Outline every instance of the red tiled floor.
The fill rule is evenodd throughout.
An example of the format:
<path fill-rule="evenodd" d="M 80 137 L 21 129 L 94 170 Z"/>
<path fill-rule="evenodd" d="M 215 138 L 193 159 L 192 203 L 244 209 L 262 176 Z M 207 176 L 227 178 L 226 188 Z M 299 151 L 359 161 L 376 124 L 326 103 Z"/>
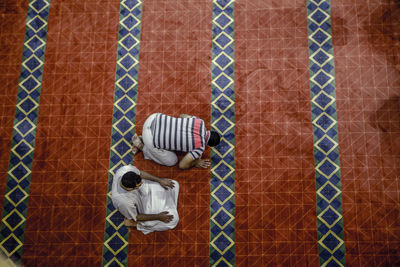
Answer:
<path fill-rule="evenodd" d="M 211 42 L 211 3 L 207 1 L 197 1 L 191 4 L 181 1 L 168 1 L 168 5 L 164 5 L 158 1 L 144 1 L 143 6 L 142 26 L 139 70 L 139 79 L 136 120 L 137 124 L 136 132 L 140 134 L 145 120 L 151 113 L 160 112 L 174 116 L 178 116 L 183 113 L 198 116 L 204 119 L 209 130 L 210 123 L 211 78 L 210 74 Z M 140 169 L 145 170 L 160 177 L 167 177 L 177 180 L 180 184 L 180 189 L 178 210 L 180 221 L 176 229 L 172 231 L 152 233 L 146 236 L 136 230 L 130 230 L 128 265 L 165 266 L 203 266 L 208 264 L 209 238 L 209 187 L 210 171 L 197 169 L 182 171 L 176 167 L 162 167 L 152 162 L 143 159 L 143 154 L 135 155 L 134 164 Z M 205 155 L 209 157 L 209 151 Z"/>
<path fill-rule="evenodd" d="M 25 33 L 25 23 L 28 1 L 23 0 L 17 1 L 7 1 L 4 3 L 0 3 L 0 14 L 1 18 L 0 23 L 0 82 L 1 86 L 0 99 L 0 203 L 3 203 L 3 199 L 7 177 L 7 173 L 9 165 L 9 161 L 14 118 L 15 114 L 15 106 L 17 99 L 16 95 L 18 91 L 18 80 L 20 75 L 20 71 Z"/>
<path fill-rule="evenodd" d="M 116 56 L 117 34 L 119 11 L 119 1 L 104 1 L 100 4 L 82 3 L 78 1 L 61 1 L 53 0 L 51 3 L 44 70 L 36 138 L 36 142 L 25 236 L 25 240 L 29 241 L 23 252 L 23 263 L 27 266 L 45 266 L 56 264 L 69 264 L 73 266 L 95 266 L 100 264 L 102 256 L 109 155 L 109 149 L 112 117 Z"/>
<path fill-rule="evenodd" d="M 235 2 L 235 48 L 236 146 L 235 150 L 236 164 L 236 186 L 235 190 L 236 206 L 236 261 L 238 266 L 312 266 L 318 263 L 315 206 L 315 184 L 312 146 L 313 140 L 311 125 L 307 36 L 305 3 L 283 7 L 263 2 Z"/>
<path fill-rule="evenodd" d="M 400 227 L 399 209 L 400 197 L 399 193 L 400 153 L 400 103 L 398 94 L 400 90 L 399 58 L 400 10 L 395 0 L 383 3 L 357 4 L 345 1 L 333 2 L 332 12 L 333 38 L 335 57 L 336 87 L 338 114 L 339 140 L 339 149 L 341 157 L 344 227 L 346 254 L 346 262 L 348 266 L 397 266 L 400 262 L 399 237 Z"/>

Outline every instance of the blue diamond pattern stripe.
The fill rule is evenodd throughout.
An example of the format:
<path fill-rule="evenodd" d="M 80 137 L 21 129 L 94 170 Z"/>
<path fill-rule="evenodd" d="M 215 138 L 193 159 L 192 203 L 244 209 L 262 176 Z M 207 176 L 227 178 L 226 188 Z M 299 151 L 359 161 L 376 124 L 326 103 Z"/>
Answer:
<path fill-rule="evenodd" d="M 131 49 L 135 44 L 136 46 L 137 41 L 133 38 L 130 36 L 126 37 L 122 42 L 122 44 L 128 48 L 129 49 Z"/>
<path fill-rule="evenodd" d="M 125 97 L 120 101 L 119 101 L 117 105 L 121 108 L 124 112 L 131 108 L 134 104 L 129 98 Z"/>
<path fill-rule="evenodd" d="M 231 103 L 232 102 L 228 100 L 228 98 L 223 95 L 222 94 L 222 98 L 221 96 L 216 102 L 216 105 L 222 110 L 224 111 Z"/>
<path fill-rule="evenodd" d="M 124 244 L 122 240 L 116 235 L 111 239 L 110 239 L 107 243 L 114 252 L 118 251 Z"/>
<path fill-rule="evenodd" d="M 213 171 L 217 174 L 222 178 L 224 178 L 230 171 L 229 167 L 227 167 L 227 166 L 223 161 L 222 164 L 221 164 Z"/>
<path fill-rule="evenodd" d="M 338 191 L 333 187 L 329 184 L 325 184 L 327 185 L 321 190 L 321 194 L 325 197 L 330 201 L 337 193 Z"/>
<path fill-rule="evenodd" d="M 318 43 L 321 44 L 328 38 L 328 36 L 320 30 L 317 30 L 317 31 L 312 38 L 314 40 Z"/>
<path fill-rule="evenodd" d="M 229 85 L 230 81 L 229 79 L 222 75 L 214 82 L 222 89 L 224 89 Z"/>
<path fill-rule="evenodd" d="M 224 14 L 223 13 L 220 17 L 219 16 L 217 20 L 216 18 L 217 23 L 224 28 L 225 26 L 229 24 L 231 20 L 230 21 L 229 17 Z"/>
<path fill-rule="evenodd" d="M 321 22 L 327 18 L 328 17 L 319 10 L 318 10 L 311 16 L 313 20 L 314 20 L 318 23 L 320 24 Z"/>
<path fill-rule="evenodd" d="M 235 136 L 234 124 L 235 120 L 234 105 L 235 94 L 234 89 L 234 20 L 233 16 L 234 12 L 234 1 L 230 0 L 214 0 L 212 9 L 213 13 L 212 30 L 213 35 L 212 44 L 212 63 L 211 70 L 212 76 L 212 98 L 211 123 L 214 129 L 224 134 L 220 144 L 211 151 L 211 164 L 212 174 L 210 182 L 210 191 L 212 194 L 210 204 L 210 210 L 213 220 L 210 226 L 210 241 L 209 262 L 210 266 L 235 266 L 235 248 L 234 243 L 235 238 L 234 219 L 235 201 L 234 194 L 229 190 L 234 190 L 235 170 L 234 150 Z"/>
<path fill-rule="evenodd" d="M 124 133 L 132 126 L 132 122 L 131 124 L 127 119 L 123 118 L 117 125 L 116 123 L 116 126 L 118 129 L 119 130 L 123 133 Z"/>
<path fill-rule="evenodd" d="M 316 125 L 317 124 L 321 127 L 326 131 L 334 122 L 334 121 L 324 114 L 325 115 L 323 115 L 316 121 Z"/>
<path fill-rule="evenodd" d="M 339 217 L 331 208 L 327 208 L 329 209 L 324 213 L 323 214 L 321 217 L 330 225 L 332 225 Z"/>
<path fill-rule="evenodd" d="M 24 110 L 27 114 L 35 105 L 35 103 L 28 98 L 27 98 L 19 105 L 22 110 Z"/>
<path fill-rule="evenodd" d="M 3 247 L 10 253 L 19 245 L 16 239 L 12 236 L 10 236 L 10 238 L 4 242 Z"/>
<path fill-rule="evenodd" d="M 40 65 L 40 62 L 35 58 L 33 57 L 31 58 L 25 62 L 25 65 L 32 71 Z"/>
<path fill-rule="evenodd" d="M 115 145 L 115 149 L 120 155 L 124 155 L 128 150 L 129 152 L 130 147 L 124 142 L 120 142 L 116 147 Z"/>
<path fill-rule="evenodd" d="M 47 27 L 44 27 L 48 20 L 49 8 L 49 1 L 37 0 L 30 0 L 27 9 L 27 17 L 25 27 L 25 32 L 24 45 L 22 54 L 23 62 L 22 61 L 18 87 L 17 100 L 12 138 L 13 142 L 9 159 L 9 166 L 7 178 L 7 185 L 4 200 L 0 233 L 0 240 L 3 240 L 2 246 L 0 250 L 8 251 L 9 255 L 7 255 L 17 266 L 21 265 L 22 245 L 24 238 L 25 224 L 19 224 L 25 220 L 28 201 L 30 186 L 30 175 L 33 159 L 33 152 L 35 143 L 37 116 L 38 118 L 38 109 L 40 96 L 47 32 Z M 31 98 L 27 98 L 29 94 Z"/>
<path fill-rule="evenodd" d="M 34 51 L 38 48 L 36 47 L 38 47 L 44 43 L 44 42 L 40 40 L 40 39 L 35 36 L 26 44 Z"/>
<path fill-rule="evenodd" d="M 226 8 L 228 4 L 231 4 L 231 0 L 217 0 L 217 2 L 222 8 Z"/>
<path fill-rule="evenodd" d="M 335 144 L 326 137 L 323 137 L 322 141 L 318 144 L 318 147 L 322 149 L 325 152 L 327 152 L 332 149 L 332 148 Z"/>
<path fill-rule="evenodd" d="M 125 67 L 127 69 L 129 69 L 134 65 L 135 61 L 130 56 L 126 56 L 122 61 L 121 59 L 121 65 Z"/>
<path fill-rule="evenodd" d="M 24 219 L 20 217 L 22 216 L 20 216 L 15 212 L 13 212 L 6 220 L 7 223 L 13 228 L 19 224 L 19 223 Z"/>
<path fill-rule="evenodd" d="M 336 167 L 328 161 L 326 160 L 319 168 L 320 171 L 326 175 L 329 176 L 335 171 Z"/>
<path fill-rule="evenodd" d="M 333 250 L 337 247 L 340 242 L 336 237 L 331 234 L 327 234 L 329 235 L 322 241 L 323 244 L 331 250 Z"/>
<path fill-rule="evenodd" d="M 226 198 L 230 197 L 231 195 L 231 194 L 225 187 L 221 186 L 214 194 L 221 202 L 224 202 Z"/>
<path fill-rule="evenodd" d="M 232 124 L 224 118 L 221 118 L 215 125 L 221 132 L 225 132 L 225 130 L 229 128 L 229 127 L 233 125 Z"/>
<path fill-rule="evenodd" d="M 229 144 L 224 140 L 221 140 L 220 144 L 215 147 L 216 150 L 222 155 L 224 155 L 230 148 Z"/>
<path fill-rule="evenodd" d="M 326 62 L 325 61 L 329 59 L 328 55 L 325 53 L 321 51 L 318 52 L 318 53 L 313 56 L 313 59 L 319 63 L 321 65 L 322 65 Z"/>
<path fill-rule="evenodd" d="M 222 47 L 224 48 L 231 40 L 229 39 L 225 33 L 222 33 L 215 41 Z"/>
<path fill-rule="evenodd" d="M 23 87 L 24 87 L 29 91 L 33 90 L 38 84 L 33 78 L 29 77 L 23 84 L 22 82 Z"/>
<path fill-rule="evenodd" d="M 323 93 L 321 93 L 315 100 L 315 102 L 323 108 L 324 108 L 330 103 L 332 99 L 328 97 Z"/>
<path fill-rule="evenodd" d="M 225 226 L 225 225 L 231 218 L 228 214 L 221 209 L 214 218 L 216 222 L 218 222 L 222 227 Z"/>
<path fill-rule="evenodd" d="M 125 76 L 122 80 L 118 82 L 119 85 L 126 90 L 130 88 L 134 83 L 133 79 L 132 79 L 127 76 Z"/>
<path fill-rule="evenodd" d="M 216 59 L 216 63 L 222 68 L 224 68 L 232 62 L 232 60 L 223 54 L 220 55 L 222 56 L 220 56 Z"/>
<path fill-rule="evenodd" d="M 136 0 L 127 0 L 123 2 L 127 7 L 131 9 L 138 4 L 138 1 Z"/>
<path fill-rule="evenodd" d="M 42 9 L 47 5 L 46 2 L 45 2 L 42 0 L 36 0 L 32 5 L 37 11 L 41 11 L 41 9 Z"/>
<path fill-rule="evenodd" d="M 214 242 L 214 243 L 216 246 L 217 247 L 222 251 L 224 251 L 231 243 L 232 242 L 228 240 L 224 235 L 220 235 Z"/>
<path fill-rule="evenodd" d="M 322 72 L 320 72 L 314 79 L 320 86 L 324 86 L 326 82 L 328 82 L 330 78 L 330 77 L 326 75 Z"/>
<path fill-rule="evenodd" d="M 23 142 L 21 142 L 21 143 L 17 145 L 14 149 L 14 150 L 20 157 L 27 156 L 26 154 L 30 151 L 30 147 Z"/>
<path fill-rule="evenodd" d="M 210 253 L 210 258 L 215 262 L 219 260 L 222 256 L 217 250 L 215 250 Z M 220 231 L 219 229 L 218 231 Z"/>
<path fill-rule="evenodd" d="M 333 50 L 331 34 L 330 5 L 330 0 L 307 0 L 308 17 L 309 55 L 310 85 L 312 100 L 311 107 L 313 123 L 314 145 L 314 157 L 316 164 L 316 170 L 315 174 L 317 194 L 317 222 L 319 258 L 319 265 L 324 266 L 345 266 L 345 256 L 343 226 L 343 220 L 338 220 L 342 215 L 342 203 L 340 183 L 340 175 L 339 148 L 335 142 L 337 142 L 337 133 L 335 91 Z M 332 260 L 336 258 L 338 262 Z M 336 233 L 335 237 L 332 233 Z"/>
<path fill-rule="evenodd" d="M 33 126 L 26 120 L 25 120 L 21 122 L 17 127 L 18 130 L 24 135 L 28 132 L 33 129 Z"/>
<path fill-rule="evenodd" d="M 132 28 L 134 25 L 138 23 L 138 20 L 133 17 L 134 16 L 130 16 L 127 18 L 122 22 L 121 23 L 125 25 L 128 29 Z"/>
<path fill-rule="evenodd" d="M 120 225 L 124 220 L 124 216 L 119 212 L 115 212 L 110 218 L 112 222 L 116 225 Z"/>
<path fill-rule="evenodd" d="M 8 195 L 9 197 L 14 203 L 18 203 L 21 199 L 25 197 L 25 194 L 18 188 L 16 188 L 12 193 Z"/>
<path fill-rule="evenodd" d="M 38 18 L 37 17 L 29 23 L 30 26 L 36 31 L 37 31 L 44 25 L 43 21 L 42 21 Z"/>
<path fill-rule="evenodd" d="M 133 159 L 128 142 L 131 139 L 135 129 L 136 112 L 137 80 L 137 76 L 139 65 L 139 48 L 141 24 L 141 2 L 134 0 L 122 0 L 120 3 L 120 10 L 118 39 L 117 62 L 115 81 L 113 118 L 110 160 L 109 161 L 109 169 L 108 192 L 111 191 L 113 174 L 122 166 L 131 163 Z M 106 215 L 106 221 L 104 233 L 103 254 L 103 259 L 102 266 L 127 266 L 128 244 L 128 239 L 129 233 L 127 228 L 122 225 L 124 218 L 120 212 L 116 211 L 109 196 L 107 196 Z M 118 232 L 120 236 L 113 235 Z"/>
<path fill-rule="evenodd" d="M 28 170 L 24 167 L 22 165 L 18 165 L 18 167 L 17 167 L 12 171 L 10 172 L 18 179 L 20 179 L 25 176 L 28 172 Z"/>

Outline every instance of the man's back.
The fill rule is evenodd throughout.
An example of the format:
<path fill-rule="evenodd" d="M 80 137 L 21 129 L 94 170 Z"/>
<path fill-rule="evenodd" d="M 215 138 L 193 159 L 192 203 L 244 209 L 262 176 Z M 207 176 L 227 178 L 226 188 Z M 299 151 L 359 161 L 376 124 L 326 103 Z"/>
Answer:
<path fill-rule="evenodd" d="M 153 141 L 154 147 L 172 151 L 179 151 L 190 152 L 190 153 L 194 159 L 199 158 L 205 149 L 207 132 L 203 120 L 195 117 L 183 118 L 177 118 L 159 113 L 153 121 L 151 127 L 153 135 Z"/>

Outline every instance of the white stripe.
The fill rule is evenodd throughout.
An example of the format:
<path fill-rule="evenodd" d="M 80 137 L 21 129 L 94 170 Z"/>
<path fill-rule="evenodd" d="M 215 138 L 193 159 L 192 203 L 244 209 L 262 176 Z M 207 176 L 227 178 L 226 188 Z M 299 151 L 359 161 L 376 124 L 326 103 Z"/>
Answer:
<path fill-rule="evenodd" d="M 171 148 L 169 149 L 174 150 L 176 150 L 175 137 L 176 139 L 176 131 L 175 133 L 176 129 L 175 125 L 177 121 L 177 119 L 176 118 L 172 118 L 171 123 Z"/>
<path fill-rule="evenodd" d="M 179 133 L 180 133 L 182 140 L 182 146 L 181 151 L 186 151 L 186 137 L 184 132 L 186 131 L 187 121 L 188 123 L 187 119 L 183 119 L 183 127 Z"/>
<path fill-rule="evenodd" d="M 167 116 L 169 117 L 166 117 L 166 122 L 165 120 L 166 126 L 166 133 L 165 144 L 165 148 L 166 150 L 170 150 L 170 144 L 169 146 L 170 140 L 171 131 L 171 127 L 170 123 L 171 117 Z"/>
<path fill-rule="evenodd" d="M 161 148 L 165 148 L 164 131 L 165 120 L 165 116 L 163 114 L 160 119 L 161 122 L 161 126 L 159 130 L 160 138 L 160 142 L 159 147 Z"/>
<path fill-rule="evenodd" d="M 193 150 L 194 146 L 194 138 L 192 129 L 193 127 L 194 119 L 189 119 L 189 123 L 188 132 L 185 134 L 187 134 L 189 138 L 188 137 L 189 141 L 189 150 Z M 193 134 L 190 134 L 191 133 Z"/>

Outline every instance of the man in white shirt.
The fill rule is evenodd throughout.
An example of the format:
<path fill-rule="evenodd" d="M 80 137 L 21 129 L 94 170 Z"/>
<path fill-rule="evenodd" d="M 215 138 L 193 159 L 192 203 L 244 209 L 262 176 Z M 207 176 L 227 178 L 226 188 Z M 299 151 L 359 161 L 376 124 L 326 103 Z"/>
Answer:
<path fill-rule="evenodd" d="M 179 220 L 177 209 L 177 203 L 179 191 L 179 185 L 176 181 L 169 179 L 156 177 L 144 171 L 140 171 L 135 167 L 131 165 L 126 165 L 117 170 L 113 178 L 112 193 L 112 201 L 114 206 L 121 214 L 125 216 L 124 224 L 127 226 L 135 226 L 145 234 L 155 231 L 162 231 L 175 228 Z"/>

